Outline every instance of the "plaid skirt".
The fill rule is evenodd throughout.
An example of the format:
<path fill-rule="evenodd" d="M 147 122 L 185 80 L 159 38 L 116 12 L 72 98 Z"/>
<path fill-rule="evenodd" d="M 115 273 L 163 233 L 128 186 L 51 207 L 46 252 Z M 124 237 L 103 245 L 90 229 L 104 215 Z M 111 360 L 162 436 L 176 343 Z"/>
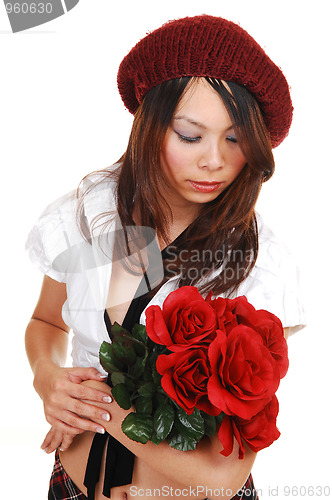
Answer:
<path fill-rule="evenodd" d="M 55 457 L 55 461 L 50 481 L 48 496 L 48 500 L 87 500 L 87 498 L 78 488 L 71 479 L 64 469 L 61 463 L 58 450 L 56 450 Z"/>
<path fill-rule="evenodd" d="M 62 465 L 59 456 L 58 450 L 56 450 L 55 457 L 55 462 L 50 481 L 50 485 L 48 495 L 48 500 L 87 500 L 87 497 L 81 492 L 68 475 Z M 256 492 L 251 473 L 243 486 L 231 500 L 259 500 Z"/>

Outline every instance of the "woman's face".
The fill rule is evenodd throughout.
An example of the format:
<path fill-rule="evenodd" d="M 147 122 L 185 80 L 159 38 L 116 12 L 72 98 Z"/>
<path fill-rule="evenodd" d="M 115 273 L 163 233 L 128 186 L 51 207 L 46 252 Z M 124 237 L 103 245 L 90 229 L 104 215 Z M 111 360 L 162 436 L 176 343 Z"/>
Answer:
<path fill-rule="evenodd" d="M 197 211 L 199 205 L 213 200 L 232 183 L 246 164 L 246 160 L 236 140 L 235 133 L 231 121 L 221 98 L 204 79 L 199 79 L 184 95 L 175 111 L 173 119 L 167 131 L 161 152 L 161 164 L 168 186 L 166 197 L 171 209 L 182 209 Z"/>

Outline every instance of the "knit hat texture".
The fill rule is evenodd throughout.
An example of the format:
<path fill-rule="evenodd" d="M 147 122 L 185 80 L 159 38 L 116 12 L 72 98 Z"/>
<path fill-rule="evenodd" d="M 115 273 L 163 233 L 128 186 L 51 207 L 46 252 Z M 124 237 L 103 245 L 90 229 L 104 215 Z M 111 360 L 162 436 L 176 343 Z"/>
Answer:
<path fill-rule="evenodd" d="M 248 33 L 235 23 L 221 18 L 207 15 L 202 15 L 171 21 L 150 33 L 136 44 L 120 64 L 118 75 L 118 89 L 125 105 L 131 113 L 135 112 L 146 94 L 151 88 L 169 80 L 184 76 L 211 77 L 244 85 L 254 96 L 258 102 L 271 137 L 272 147 L 278 146 L 287 135 L 291 124 L 293 109 L 288 84 L 281 70 L 271 60 L 260 46 Z"/>

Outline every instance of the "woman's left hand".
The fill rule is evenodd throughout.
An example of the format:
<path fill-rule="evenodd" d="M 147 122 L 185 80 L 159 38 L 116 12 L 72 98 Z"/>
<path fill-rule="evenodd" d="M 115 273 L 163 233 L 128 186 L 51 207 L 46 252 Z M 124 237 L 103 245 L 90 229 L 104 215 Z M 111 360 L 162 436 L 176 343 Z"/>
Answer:
<path fill-rule="evenodd" d="M 53 453 L 58 447 L 62 451 L 66 451 L 69 447 L 73 441 L 75 435 L 64 432 L 56 429 L 52 426 L 45 438 L 40 448 L 47 453 Z M 83 433 L 84 431 L 80 429 L 77 429 L 76 435 Z"/>
<path fill-rule="evenodd" d="M 66 451 L 70 446 L 76 436 L 85 432 L 86 430 L 73 427 L 72 426 L 70 434 L 57 428 L 53 425 L 48 432 L 40 448 L 47 453 L 53 453 L 58 447 L 62 451 Z M 90 380 L 82 381 L 80 385 L 84 386 L 97 388 L 105 392 L 109 395 L 111 395 L 111 391 L 110 387 L 103 382 L 96 381 Z M 98 406 L 101 408 L 106 405 L 96 404 L 96 402 L 90 401 L 85 402 Z M 109 403 L 107 403 L 107 410 L 109 414 Z M 118 407 L 120 411 L 124 411 Z M 115 405 L 115 409 L 117 408 L 117 405 Z"/>

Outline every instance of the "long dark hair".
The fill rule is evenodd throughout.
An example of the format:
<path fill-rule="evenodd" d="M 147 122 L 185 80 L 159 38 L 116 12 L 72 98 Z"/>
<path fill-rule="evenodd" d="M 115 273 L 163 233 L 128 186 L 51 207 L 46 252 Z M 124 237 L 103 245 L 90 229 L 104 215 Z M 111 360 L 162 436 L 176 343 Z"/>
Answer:
<path fill-rule="evenodd" d="M 201 206 L 199 215 L 184 232 L 182 240 L 185 244 L 186 255 L 195 255 L 194 259 L 188 258 L 181 260 L 181 251 L 166 262 L 167 271 L 176 273 L 181 270 L 180 285 L 196 285 L 203 293 L 211 289 L 215 295 L 223 293 L 230 295 L 249 274 L 256 261 L 258 250 L 258 233 L 254 209 L 262 183 L 271 177 L 274 171 L 274 162 L 269 135 L 257 102 L 251 94 L 242 86 L 232 82 L 225 82 L 207 77 L 205 79 L 220 96 L 227 110 L 234 127 L 237 139 L 247 163 L 233 183 L 214 200 Z M 196 78 L 184 77 L 167 81 L 151 89 L 147 94 L 136 112 L 126 152 L 119 160 L 120 166 L 115 170 L 109 169 L 102 171 L 102 177 L 111 177 L 117 181 L 117 209 L 123 227 L 134 225 L 133 214 L 134 210 L 141 226 L 152 227 L 165 241 L 169 241 L 168 230 L 171 219 L 171 209 L 163 196 L 165 181 L 160 164 L 160 152 L 167 131 L 179 102 L 190 86 L 195 84 Z M 210 271 L 214 271 L 213 278 Z"/>

